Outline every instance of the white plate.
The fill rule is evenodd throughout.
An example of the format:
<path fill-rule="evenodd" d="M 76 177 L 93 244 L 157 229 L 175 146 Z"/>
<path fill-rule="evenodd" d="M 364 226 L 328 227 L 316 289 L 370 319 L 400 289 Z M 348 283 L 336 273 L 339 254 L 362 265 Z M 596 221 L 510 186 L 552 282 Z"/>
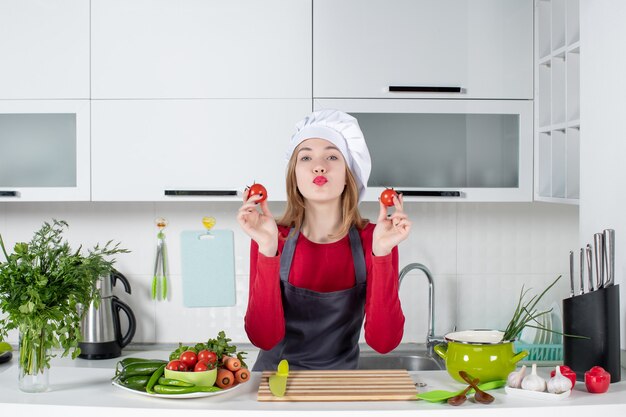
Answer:
<path fill-rule="evenodd" d="M 552 308 L 551 316 L 552 322 L 552 330 L 562 333 L 563 329 L 562 324 L 562 317 L 560 305 L 556 302 L 553 302 L 550 307 Z M 556 333 L 552 333 L 552 344 L 562 344 L 562 336 Z"/>
<path fill-rule="evenodd" d="M 540 344 L 549 344 L 551 340 L 551 335 L 552 333 L 546 330 L 542 330 L 541 333 L 542 338 L 541 336 Z M 542 316 L 543 320 L 543 327 L 546 329 L 551 330 L 552 328 L 551 318 L 551 314 L 549 313 Z"/>
<path fill-rule="evenodd" d="M 541 344 L 544 336 L 544 331 L 540 329 L 537 329 L 535 337 L 533 344 Z M 541 328 L 545 327 L 545 315 L 544 315 L 537 317 L 536 322 L 533 322 L 533 326 L 534 325 L 538 327 Z"/>
<path fill-rule="evenodd" d="M 527 326 L 523 328 L 523 329 L 520 336 L 520 341 L 526 344 L 530 344 L 534 343 L 538 330 L 535 328 L 528 326 Z"/>
<path fill-rule="evenodd" d="M 237 389 L 243 385 L 241 383 L 234 386 L 230 388 L 219 391 L 213 392 L 202 392 L 183 394 L 150 394 L 146 392 L 131 389 L 120 384 L 116 381 L 112 381 L 112 385 L 118 388 L 137 394 L 151 397 L 164 398 L 177 399 L 200 398 L 214 396 L 223 394 L 228 393 Z"/>
<path fill-rule="evenodd" d="M 565 392 L 560 394 L 554 394 L 547 392 L 541 392 L 521 389 L 513 388 L 505 386 L 505 392 L 509 395 L 518 397 L 523 398 L 545 400 L 561 400 L 565 399 L 571 395 L 571 389 Z"/>

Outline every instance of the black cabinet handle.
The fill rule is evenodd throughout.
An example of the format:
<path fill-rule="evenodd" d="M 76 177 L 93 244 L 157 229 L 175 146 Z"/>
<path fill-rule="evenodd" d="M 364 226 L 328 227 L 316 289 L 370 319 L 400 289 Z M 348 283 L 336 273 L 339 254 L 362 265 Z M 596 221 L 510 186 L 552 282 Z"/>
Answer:
<path fill-rule="evenodd" d="M 446 93 L 461 93 L 463 88 L 459 87 L 454 87 L 432 86 L 389 86 L 389 92 L 423 92 Z"/>
<path fill-rule="evenodd" d="M 171 196 L 173 197 L 182 196 L 237 196 L 237 190 L 165 190 L 164 193 L 165 196 Z"/>
<path fill-rule="evenodd" d="M 18 192 L 16 191 L 4 191 L 0 190 L 0 197 L 18 197 Z"/>
<path fill-rule="evenodd" d="M 458 191 L 428 191 L 400 190 L 396 190 L 396 192 L 400 193 L 404 196 L 413 196 L 434 197 L 461 197 L 461 193 Z"/>

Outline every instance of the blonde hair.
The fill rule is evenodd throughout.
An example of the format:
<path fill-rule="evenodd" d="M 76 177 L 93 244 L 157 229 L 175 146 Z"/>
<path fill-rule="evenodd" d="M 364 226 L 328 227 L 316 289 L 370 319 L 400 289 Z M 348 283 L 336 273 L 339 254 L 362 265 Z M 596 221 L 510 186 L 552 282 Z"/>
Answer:
<path fill-rule="evenodd" d="M 287 206 L 283 215 L 278 221 L 279 226 L 292 227 L 299 231 L 304 220 L 305 208 L 305 199 L 298 189 L 295 171 L 297 160 L 297 152 L 294 151 L 288 163 L 286 178 Z M 341 225 L 339 231 L 335 234 L 328 236 L 333 239 L 345 236 L 351 227 L 355 226 L 359 229 L 363 229 L 370 220 L 362 218 L 358 209 L 358 187 L 355 178 L 346 164 L 346 185 L 341 195 Z"/>

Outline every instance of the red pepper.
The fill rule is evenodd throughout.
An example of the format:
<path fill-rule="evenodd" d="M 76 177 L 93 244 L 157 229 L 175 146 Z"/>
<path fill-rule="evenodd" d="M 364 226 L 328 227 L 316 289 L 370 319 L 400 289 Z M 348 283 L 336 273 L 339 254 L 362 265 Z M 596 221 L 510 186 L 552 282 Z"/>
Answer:
<path fill-rule="evenodd" d="M 569 379 L 572 383 L 572 389 L 574 388 L 576 381 L 576 373 L 567 366 L 565 365 L 561 365 L 560 368 L 561 374 Z M 556 372 L 554 369 L 550 374 L 551 377 L 554 377 Z"/>
<path fill-rule="evenodd" d="M 593 366 L 589 371 L 585 372 L 585 384 L 588 392 L 593 393 L 603 393 L 607 391 L 609 387 L 611 377 L 609 373 L 599 366 Z"/>

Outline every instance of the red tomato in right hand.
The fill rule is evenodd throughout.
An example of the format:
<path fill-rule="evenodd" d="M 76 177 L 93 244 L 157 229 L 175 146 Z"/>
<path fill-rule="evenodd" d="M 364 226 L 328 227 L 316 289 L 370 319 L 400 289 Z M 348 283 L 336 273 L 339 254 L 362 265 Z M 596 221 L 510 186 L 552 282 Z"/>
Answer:
<path fill-rule="evenodd" d="M 394 205 L 393 198 L 394 194 L 397 198 L 399 196 L 393 188 L 387 188 L 381 193 L 380 200 L 384 206 L 389 207 L 395 206 Z"/>
<path fill-rule="evenodd" d="M 249 198 L 258 194 L 261 198 L 255 202 L 259 203 L 265 201 L 267 198 L 267 191 L 265 187 L 261 184 L 257 183 L 254 183 L 249 189 L 248 199 Z"/>
<path fill-rule="evenodd" d="M 187 350 L 180 355 L 180 361 L 189 369 L 193 369 L 196 364 L 198 360 L 197 356 L 195 352 L 191 350 Z"/>
<path fill-rule="evenodd" d="M 166 369 L 174 371 L 186 371 L 188 370 L 187 366 L 180 361 L 181 360 L 172 360 L 166 365 Z"/>
<path fill-rule="evenodd" d="M 197 354 L 198 362 L 205 362 L 208 364 L 215 364 L 217 361 L 217 357 L 215 353 L 206 349 L 201 351 Z"/>

